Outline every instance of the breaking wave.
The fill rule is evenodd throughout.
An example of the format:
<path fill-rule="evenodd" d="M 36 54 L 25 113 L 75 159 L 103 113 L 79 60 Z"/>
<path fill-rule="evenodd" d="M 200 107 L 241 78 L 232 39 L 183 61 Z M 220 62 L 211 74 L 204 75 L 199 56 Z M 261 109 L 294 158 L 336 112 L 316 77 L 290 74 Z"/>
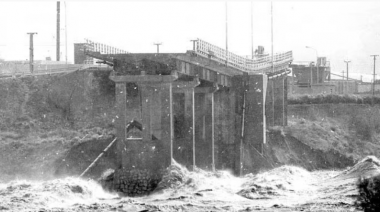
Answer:
<path fill-rule="evenodd" d="M 10 209 L 16 211 L 20 211 L 29 210 L 33 208 L 65 208 L 77 204 L 89 204 L 94 203 L 102 199 L 109 199 L 117 196 L 106 192 L 95 181 L 69 177 L 62 179 L 58 179 L 42 182 L 34 182 L 21 180 L 13 181 L 6 184 L 0 184 L 0 197 L 2 208 L 3 210 Z"/>
<path fill-rule="evenodd" d="M 257 174 L 258 175 L 249 174 L 245 176 L 245 182 L 242 186 L 242 189 L 237 193 L 240 195 L 249 199 L 267 199 L 271 196 L 277 196 L 286 195 L 286 192 L 294 192 L 304 190 L 310 190 L 311 188 L 310 183 L 313 178 L 309 171 L 299 167 L 291 166 L 282 166 L 269 171 Z"/>
<path fill-rule="evenodd" d="M 354 178 L 365 177 L 365 178 L 380 174 L 380 161 L 377 157 L 373 156 L 367 156 L 354 165 L 354 166 L 347 169 L 337 176 L 339 178 Z"/>
<path fill-rule="evenodd" d="M 148 210 L 175 211 L 179 210 L 192 211 L 218 210 L 222 211 L 241 210 L 248 208 L 257 207 L 257 210 L 270 207 L 294 207 L 301 205 L 306 208 L 315 207 L 339 207 L 344 203 L 345 207 L 352 208 L 353 197 L 357 196 L 356 181 L 359 177 L 370 176 L 380 172 L 380 162 L 376 157 L 370 156 L 360 161 L 354 166 L 343 171 L 316 171 L 310 172 L 302 168 L 294 166 L 284 166 L 256 174 L 249 174 L 242 177 L 236 177 L 226 171 L 217 171 L 213 172 L 197 169 L 190 171 L 174 161 L 167 171 L 157 188 L 151 195 L 140 197 L 119 197 L 115 194 L 106 192 L 98 183 L 92 180 L 85 180 L 73 177 L 37 182 L 18 180 L 7 183 L 0 184 L 0 210 L 19 211 L 41 211 L 55 209 L 59 211 L 85 211 L 92 210 L 103 211 L 116 210 L 121 207 L 126 211 L 139 211 Z"/>

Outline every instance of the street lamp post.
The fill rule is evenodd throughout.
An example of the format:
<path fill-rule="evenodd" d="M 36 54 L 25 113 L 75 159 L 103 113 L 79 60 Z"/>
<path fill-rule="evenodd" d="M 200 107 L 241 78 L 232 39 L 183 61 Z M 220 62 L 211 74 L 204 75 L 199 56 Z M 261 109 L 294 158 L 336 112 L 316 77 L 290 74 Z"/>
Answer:
<path fill-rule="evenodd" d="M 319 68 L 318 57 L 318 53 L 316 49 L 309 46 L 306 46 L 306 48 L 308 48 L 312 49 L 316 52 L 316 56 L 317 60 L 316 59 L 317 73 L 317 83 L 319 83 Z"/>
<path fill-rule="evenodd" d="M 310 88 L 312 88 L 313 76 L 313 71 L 312 73 L 313 65 L 314 62 L 311 62 L 310 65 Z"/>

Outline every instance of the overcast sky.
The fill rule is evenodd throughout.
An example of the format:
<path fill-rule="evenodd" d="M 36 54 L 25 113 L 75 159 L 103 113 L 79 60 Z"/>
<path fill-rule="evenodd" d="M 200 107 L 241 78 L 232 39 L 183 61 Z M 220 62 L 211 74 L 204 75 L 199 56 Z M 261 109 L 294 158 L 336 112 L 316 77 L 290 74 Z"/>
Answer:
<path fill-rule="evenodd" d="M 156 52 L 155 42 L 163 42 L 159 52 L 183 52 L 193 48 L 190 39 L 199 38 L 224 48 L 225 44 L 225 1 L 154 1 L 67 1 L 65 10 L 65 2 L 61 1 L 61 60 L 65 60 L 65 25 L 67 25 L 68 55 L 68 61 L 73 62 L 73 43 L 83 42 L 85 38 L 117 47 L 132 52 Z M 310 46 L 316 49 L 319 56 L 325 56 L 331 61 L 332 71 L 338 73 L 346 69 L 344 60 L 351 60 L 349 68 L 352 77 L 369 74 L 373 72 L 373 60 L 370 54 L 380 54 L 380 1 L 306 1 L 273 1 L 274 34 L 274 52 L 293 50 L 294 61 L 306 61 L 315 60 L 316 52 L 304 46 Z M 55 61 L 56 13 L 56 1 L 30 1 L 26 2 L 16 1 L 2 2 L 0 4 L 0 57 L 9 60 L 26 60 L 29 56 L 29 38 L 26 32 L 39 32 L 35 37 L 35 60 L 44 59 L 49 56 Z M 230 51 L 243 56 L 251 55 L 251 1 L 228 1 L 228 43 Z M 254 29 L 253 34 L 254 46 L 262 45 L 269 54 L 271 37 L 270 23 L 271 6 L 269 1 L 253 1 L 253 21 Z M 67 14 L 67 24 L 65 24 L 65 14 Z"/>

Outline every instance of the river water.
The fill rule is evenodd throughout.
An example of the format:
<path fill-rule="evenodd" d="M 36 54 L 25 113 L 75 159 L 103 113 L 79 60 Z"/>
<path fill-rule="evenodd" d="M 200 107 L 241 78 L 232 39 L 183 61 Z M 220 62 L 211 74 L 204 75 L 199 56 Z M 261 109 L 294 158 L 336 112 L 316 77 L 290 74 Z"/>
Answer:
<path fill-rule="evenodd" d="M 359 176 L 368 176 L 380 173 L 379 168 L 380 163 L 375 157 L 367 157 L 352 167 L 345 170 L 330 170 L 310 172 L 302 168 L 293 166 L 284 166 L 254 175 L 250 174 L 243 177 L 235 177 L 226 171 L 210 172 L 199 170 L 191 172 L 176 164 L 160 185 L 158 191 L 148 196 L 140 197 L 120 197 L 116 194 L 106 192 L 96 181 L 70 177 L 45 181 L 36 181 L 16 180 L 5 183 L 0 183 L 0 211 L 129 211 L 240 211 L 357 211 L 354 204 L 357 194 L 356 183 Z"/>

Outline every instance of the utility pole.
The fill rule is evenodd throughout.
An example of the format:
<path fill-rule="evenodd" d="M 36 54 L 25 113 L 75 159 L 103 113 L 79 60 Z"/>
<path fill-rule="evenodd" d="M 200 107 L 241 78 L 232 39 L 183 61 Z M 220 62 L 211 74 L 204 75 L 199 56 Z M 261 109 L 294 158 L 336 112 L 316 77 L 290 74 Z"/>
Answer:
<path fill-rule="evenodd" d="M 33 70 L 34 53 L 33 40 L 33 35 L 38 33 L 34 32 L 29 32 L 31 33 L 26 33 L 30 35 L 30 49 L 29 47 L 30 51 L 29 63 L 30 65 L 30 73 L 33 73 L 34 68 Z"/>
<path fill-rule="evenodd" d="M 343 69 L 342 71 L 342 78 L 344 81 L 344 75 L 345 71 Z"/>
<path fill-rule="evenodd" d="M 59 61 L 60 61 L 60 3 L 61 2 L 57 1 L 57 32 L 56 49 L 57 49 L 56 56 L 56 60 Z"/>
<path fill-rule="evenodd" d="M 155 43 L 153 44 L 157 46 L 157 53 L 159 53 L 159 46 L 163 44 L 161 43 Z"/>
<path fill-rule="evenodd" d="M 318 85 L 319 81 L 319 62 L 318 57 L 319 59 L 317 49 L 314 48 L 309 46 L 306 46 L 306 48 L 309 48 L 315 51 L 316 53 L 316 60 L 317 74 L 317 81 L 316 79 Z M 323 79 L 322 82 L 323 84 Z"/>
<path fill-rule="evenodd" d="M 345 60 L 344 62 L 346 63 L 346 76 L 347 82 L 349 77 L 348 70 L 348 63 L 352 62 L 350 61 L 346 60 L 348 61 Z"/>
<path fill-rule="evenodd" d="M 226 23 L 226 50 L 225 54 L 226 60 L 226 68 L 228 65 L 228 11 L 227 2 L 226 0 L 225 7 Z"/>
<path fill-rule="evenodd" d="M 312 73 L 313 67 L 313 63 L 315 62 L 311 62 L 310 65 L 310 89 L 312 87 L 313 81 L 313 71 Z"/>
<path fill-rule="evenodd" d="M 191 40 L 189 41 L 193 42 L 193 51 L 195 51 L 195 42 L 196 44 L 197 40 Z"/>
<path fill-rule="evenodd" d="M 272 72 L 274 72 L 274 57 L 273 42 L 273 4 L 271 0 L 271 56 L 272 68 Z"/>
<path fill-rule="evenodd" d="M 254 59 L 254 50 L 253 35 L 253 3 L 251 0 L 251 47 L 252 55 L 252 59 Z"/>
<path fill-rule="evenodd" d="M 372 96 L 372 106 L 374 103 L 375 88 L 375 67 L 376 57 L 380 55 L 369 55 L 372 56 L 374 58 L 374 62 L 373 77 L 373 81 Z"/>
<path fill-rule="evenodd" d="M 67 57 L 67 12 L 66 1 L 64 2 L 65 8 L 65 51 L 66 55 L 65 53 L 66 64 L 66 66 L 68 62 Z"/>

